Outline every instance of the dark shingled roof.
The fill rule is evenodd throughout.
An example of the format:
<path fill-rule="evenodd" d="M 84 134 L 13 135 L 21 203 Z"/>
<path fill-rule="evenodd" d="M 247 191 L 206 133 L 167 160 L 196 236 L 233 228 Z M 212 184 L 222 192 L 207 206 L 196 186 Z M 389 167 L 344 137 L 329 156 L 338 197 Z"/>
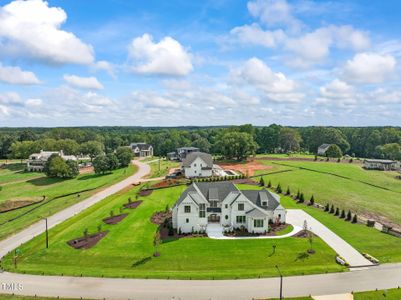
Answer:
<path fill-rule="evenodd" d="M 212 168 L 213 166 L 213 159 L 211 155 L 207 153 L 201 152 L 192 152 L 188 154 L 187 155 L 182 164 L 184 168 L 185 167 L 189 167 L 195 159 L 199 157 L 206 163 L 208 168 Z"/>
<path fill-rule="evenodd" d="M 332 145 L 330 144 L 323 144 L 319 146 L 318 149 L 325 150 L 326 150 Z"/>
<path fill-rule="evenodd" d="M 152 146 L 150 144 L 142 143 L 131 143 L 130 145 L 131 149 L 133 149 L 137 147 L 140 149 L 138 150 L 150 150 L 148 149 Z"/>
<path fill-rule="evenodd" d="M 243 190 L 242 192 L 248 199 L 259 207 L 269 210 L 275 210 L 280 204 L 277 200 L 272 194 L 272 193 L 265 189 L 261 190 Z M 263 201 L 267 201 L 268 205 L 266 208 L 266 206 L 262 206 Z"/>
<path fill-rule="evenodd" d="M 271 192 L 265 189 L 259 190 L 238 190 L 236 186 L 232 182 L 225 181 L 221 182 L 197 182 L 190 185 L 181 195 L 176 204 L 177 206 L 185 199 L 188 194 L 197 193 L 198 189 L 204 197 L 209 201 L 213 200 L 218 201 L 223 201 L 232 191 L 238 195 L 241 193 L 252 202 L 257 206 L 265 210 L 274 210 L 280 205 L 279 201 L 275 198 Z M 263 201 L 267 201 L 268 205 L 266 206 L 262 206 Z"/>

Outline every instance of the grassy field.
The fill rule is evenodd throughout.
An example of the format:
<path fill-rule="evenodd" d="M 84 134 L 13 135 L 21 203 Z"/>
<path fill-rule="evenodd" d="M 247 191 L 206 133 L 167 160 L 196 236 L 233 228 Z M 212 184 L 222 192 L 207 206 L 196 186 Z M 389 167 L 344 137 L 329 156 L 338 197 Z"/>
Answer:
<path fill-rule="evenodd" d="M 157 226 L 150 222 L 150 218 L 154 212 L 164 210 L 167 205 L 172 206 L 186 186 L 155 191 L 149 196 L 143 198 L 144 202 L 136 210 L 124 210 L 130 214 L 118 225 L 103 225 L 101 229 L 110 231 L 107 236 L 92 249 L 84 250 L 76 250 L 65 244 L 68 240 L 82 236 L 85 229 L 89 229 L 90 233 L 96 231 L 103 218 L 108 216 L 112 209 L 116 214 L 122 204 L 127 202 L 128 197 L 135 197 L 136 188 L 124 194 L 113 195 L 50 231 L 50 249 L 44 249 L 44 235 L 40 236 L 22 246 L 17 271 L 13 266 L 11 256 L 6 257 L 3 263 L 7 270 L 39 274 L 61 274 L 93 276 L 153 278 L 210 279 L 241 278 L 278 276 L 274 265 L 279 265 L 285 276 L 293 275 L 341 271 L 346 270 L 334 262 L 335 252 L 317 237 L 314 243 L 315 254 L 307 255 L 308 240 L 299 238 L 290 238 L 274 240 L 214 240 L 207 238 L 184 238 L 163 243 L 159 247 L 160 257 L 151 257 L 154 251 L 153 239 Z M 148 257 L 152 258 L 136 267 L 132 265 Z M 272 253 L 272 245 L 276 245 L 276 253 Z"/>
<path fill-rule="evenodd" d="M 385 291 L 383 290 L 376 291 L 362 292 L 354 293 L 354 299 L 357 300 L 378 300 L 382 299 L 393 300 L 397 300 L 401 299 L 401 289 L 389 289 Z"/>
<path fill-rule="evenodd" d="M 358 165 L 321 162 L 277 161 L 269 161 L 261 160 L 262 163 L 287 169 L 293 171 L 269 174 L 263 178 L 267 184 L 270 180 L 275 187 L 279 182 L 285 191 L 289 185 L 293 194 L 299 189 L 304 193 L 307 200 L 313 195 L 318 203 L 324 204 L 328 203 L 333 204 L 341 209 L 350 209 L 356 213 L 390 222 L 397 224 L 401 224 L 401 181 L 396 178 L 397 172 L 391 172 L 369 171 L 363 169 Z"/>
<path fill-rule="evenodd" d="M 97 175 L 92 173 L 79 175 L 77 178 L 67 180 L 52 178 L 47 178 L 43 173 L 32 173 L 22 172 L 22 165 L 8 165 L 7 169 L 0 169 L 0 203 L 8 200 L 19 199 L 30 199 L 46 196 L 46 201 L 16 210 L 0 214 L 0 239 L 18 231 L 27 226 L 37 221 L 41 217 L 47 217 L 69 206 L 90 196 L 100 189 L 122 180 L 135 172 L 136 168 L 134 165 L 124 169 L 119 169 L 110 174 L 102 175 Z M 33 212 L 27 212 L 33 209 Z M 6 183 L 2 183 L 4 179 Z M 18 218 L 10 222 L 14 218 Z"/>
<path fill-rule="evenodd" d="M 180 165 L 180 163 L 176 161 L 164 160 L 160 160 L 160 171 L 159 168 L 159 160 L 157 160 L 149 163 L 149 164 L 151 168 L 151 172 L 148 177 L 149 178 L 153 178 L 162 177 L 166 176 L 171 168 L 178 168 Z"/>
<path fill-rule="evenodd" d="M 12 295 L 4 294 L 0 294 L 0 299 L 3 300 L 56 300 L 54 299 L 63 300 L 74 300 L 71 298 L 64 298 L 46 297 L 28 296 Z M 86 299 L 84 300 L 88 300 L 90 299 Z M 76 300 L 76 299 L 77 298 L 73 299 Z"/>

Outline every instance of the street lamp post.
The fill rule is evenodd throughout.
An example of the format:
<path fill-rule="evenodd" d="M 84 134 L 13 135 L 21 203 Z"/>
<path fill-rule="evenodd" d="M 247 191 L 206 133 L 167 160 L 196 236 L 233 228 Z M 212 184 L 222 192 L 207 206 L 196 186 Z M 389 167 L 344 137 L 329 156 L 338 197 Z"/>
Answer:
<path fill-rule="evenodd" d="M 282 287 L 283 289 L 283 276 L 278 266 L 277 265 L 275 266 L 279 273 L 280 277 L 280 300 L 284 299 L 283 298 Z"/>

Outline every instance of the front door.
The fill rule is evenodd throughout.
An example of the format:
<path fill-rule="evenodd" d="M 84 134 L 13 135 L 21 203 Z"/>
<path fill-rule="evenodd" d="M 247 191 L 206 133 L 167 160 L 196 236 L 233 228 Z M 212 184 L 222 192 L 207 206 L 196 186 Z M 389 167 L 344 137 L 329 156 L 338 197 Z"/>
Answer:
<path fill-rule="evenodd" d="M 219 223 L 220 221 L 220 216 L 216 214 L 211 214 L 210 216 L 209 214 L 208 221 L 211 223 Z"/>

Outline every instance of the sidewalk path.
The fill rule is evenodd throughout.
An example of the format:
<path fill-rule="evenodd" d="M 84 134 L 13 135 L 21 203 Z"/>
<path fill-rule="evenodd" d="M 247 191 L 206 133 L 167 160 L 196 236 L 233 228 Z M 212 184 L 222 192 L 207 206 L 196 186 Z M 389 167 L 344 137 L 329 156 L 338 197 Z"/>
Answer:
<path fill-rule="evenodd" d="M 138 167 L 138 171 L 133 175 L 105 189 L 82 201 L 59 212 L 49 217 L 48 218 L 48 225 L 49 229 L 61 223 L 102 200 L 134 183 L 138 182 L 143 177 L 150 173 L 150 168 L 148 164 L 135 160 L 132 162 Z M 8 253 L 36 236 L 39 235 L 45 231 L 45 222 L 42 220 L 35 223 L 23 230 L 1 241 L 0 242 L 0 259 Z"/>

